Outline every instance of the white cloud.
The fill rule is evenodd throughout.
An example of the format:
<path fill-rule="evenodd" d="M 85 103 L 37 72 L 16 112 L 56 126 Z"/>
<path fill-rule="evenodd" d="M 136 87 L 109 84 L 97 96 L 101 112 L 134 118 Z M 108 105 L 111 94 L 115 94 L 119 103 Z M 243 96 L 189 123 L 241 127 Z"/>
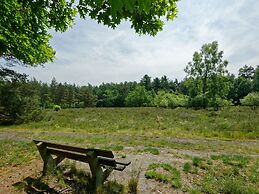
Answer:
<path fill-rule="evenodd" d="M 259 61 L 259 50 L 258 46 L 259 40 L 259 27 L 257 24 L 259 20 L 259 1 L 255 0 L 230 0 L 226 1 L 220 0 L 215 1 L 211 0 L 198 0 L 194 1 L 186 0 L 179 1 L 179 16 L 175 21 L 166 23 L 164 31 L 159 33 L 156 37 L 143 36 L 139 36 L 130 28 L 130 24 L 124 22 L 117 29 L 113 30 L 108 28 L 88 19 L 86 21 L 82 20 L 77 20 L 75 26 L 67 32 L 63 33 L 55 33 L 53 36 L 52 44 L 57 52 L 57 59 L 51 64 L 47 64 L 44 69 L 40 67 L 36 68 L 25 69 L 18 66 L 16 69 L 23 71 L 41 80 L 49 82 L 52 77 L 56 77 L 57 81 L 81 84 L 91 83 L 92 84 L 99 84 L 103 82 L 115 82 L 135 80 L 139 80 L 145 73 L 153 77 L 165 75 L 172 79 L 176 78 L 181 79 L 185 76 L 183 69 L 192 58 L 194 51 L 199 50 L 202 44 L 216 40 L 219 41 L 220 49 L 224 50 L 226 59 L 230 61 L 229 67 L 230 71 L 236 73 L 239 68 L 246 64 L 256 66 Z"/>

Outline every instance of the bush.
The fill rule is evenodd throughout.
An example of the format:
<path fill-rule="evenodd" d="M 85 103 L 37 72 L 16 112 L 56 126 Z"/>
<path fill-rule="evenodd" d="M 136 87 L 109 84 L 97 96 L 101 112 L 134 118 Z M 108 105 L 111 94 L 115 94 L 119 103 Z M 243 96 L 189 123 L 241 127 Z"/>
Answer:
<path fill-rule="evenodd" d="M 250 93 L 242 99 L 241 100 L 241 104 L 244 106 L 249 106 L 253 108 L 254 110 L 258 105 L 259 107 L 259 92 L 254 92 Z"/>
<path fill-rule="evenodd" d="M 21 115 L 17 118 L 17 122 L 19 123 L 33 121 L 38 121 L 42 119 L 43 118 L 42 109 L 40 108 L 40 104 L 38 96 L 34 95 L 36 96 L 26 97 L 24 97 L 23 100 L 23 111 Z"/>
<path fill-rule="evenodd" d="M 198 95 L 194 97 L 189 99 L 189 104 L 187 104 L 191 107 L 196 108 L 204 108 L 208 107 L 209 101 L 209 100 L 206 95 L 201 94 L 199 95 Z"/>
<path fill-rule="evenodd" d="M 0 67 L 0 124 L 18 124 L 26 122 L 39 120 L 39 116 L 41 112 L 40 106 L 40 102 L 36 92 L 33 86 L 28 83 L 27 76 L 23 74 L 16 73 L 15 71 L 2 68 Z"/>
<path fill-rule="evenodd" d="M 188 98 L 184 95 L 180 94 L 170 93 L 163 91 L 159 91 L 157 95 L 155 96 L 154 101 L 154 105 L 158 107 L 170 108 L 183 107 L 187 106 Z"/>
<path fill-rule="evenodd" d="M 215 97 L 217 98 L 213 98 L 209 100 L 209 107 L 213 107 L 215 111 L 216 110 L 217 110 L 221 107 L 227 106 L 231 106 L 232 104 L 231 102 L 225 99 L 219 98 L 221 97 Z"/>
<path fill-rule="evenodd" d="M 54 111 L 58 111 L 61 110 L 61 106 L 57 105 L 54 105 L 53 107 Z"/>
<path fill-rule="evenodd" d="M 125 100 L 126 101 L 126 105 L 130 107 L 136 107 L 151 106 L 152 104 L 153 98 L 150 92 L 147 91 L 144 86 L 136 86 L 136 88 L 130 92 L 129 93 Z"/>

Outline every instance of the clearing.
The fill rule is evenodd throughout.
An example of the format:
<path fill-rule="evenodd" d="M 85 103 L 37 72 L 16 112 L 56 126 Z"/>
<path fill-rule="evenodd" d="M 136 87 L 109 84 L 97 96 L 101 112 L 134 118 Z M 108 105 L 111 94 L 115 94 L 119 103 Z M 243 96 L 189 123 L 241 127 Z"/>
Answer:
<path fill-rule="evenodd" d="M 68 109 L 57 112 L 47 111 L 43 121 L 0 128 L 0 187 L 2 193 L 78 193 L 87 192 L 89 175 L 80 171 L 89 172 L 88 164 L 76 163 L 66 160 L 61 164 L 54 174 L 47 177 L 41 178 L 42 162 L 34 144 L 31 139 L 40 139 L 87 148 L 92 147 L 112 150 L 120 160 L 129 160 L 133 163 L 122 172 L 112 172 L 101 193 L 134 193 L 132 183 L 137 180 L 138 184 L 138 193 L 160 193 L 259 193 L 259 111 L 243 107 L 229 107 L 217 112 L 205 110 L 178 109 L 138 108 L 114 108 Z"/>

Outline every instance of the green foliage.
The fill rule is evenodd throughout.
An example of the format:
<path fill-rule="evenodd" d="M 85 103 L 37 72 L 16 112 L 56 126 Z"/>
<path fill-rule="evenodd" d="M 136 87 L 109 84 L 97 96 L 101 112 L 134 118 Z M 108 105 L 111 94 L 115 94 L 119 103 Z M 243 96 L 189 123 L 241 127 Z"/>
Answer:
<path fill-rule="evenodd" d="M 230 90 L 228 95 L 230 99 L 232 99 L 234 103 L 240 105 L 240 99 L 244 98 L 246 96 L 250 93 L 252 92 L 253 88 L 253 82 L 250 80 L 243 77 L 239 77 L 235 79 L 231 81 L 231 79 L 229 83 Z"/>
<path fill-rule="evenodd" d="M 126 106 L 133 107 L 149 106 L 153 105 L 152 104 L 153 99 L 151 93 L 146 90 L 144 86 L 136 86 L 136 88 L 130 92 L 129 93 L 125 100 L 126 102 Z"/>
<path fill-rule="evenodd" d="M 255 91 L 259 92 L 259 67 L 258 65 L 255 71 L 254 78 L 254 91 Z"/>
<path fill-rule="evenodd" d="M 57 105 L 54 105 L 53 108 L 54 111 L 58 111 L 61 110 L 61 106 Z"/>
<path fill-rule="evenodd" d="M 59 1 L 55 3 L 47 0 L 41 1 L 28 1 L 9 0 L 0 2 L 0 13 L 1 17 L 0 22 L 0 57 L 1 57 L 10 62 L 19 62 L 23 64 L 34 65 L 43 64 L 54 59 L 54 51 L 49 43 L 51 36 L 48 31 L 48 29 L 53 28 L 58 31 L 65 31 L 72 23 L 76 13 L 75 9 L 71 7 L 70 3 L 66 2 L 65 0 Z"/>
<path fill-rule="evenodd" d="M 145 76 L 140 80 L 140 85 L 143 85 L 147 91 L 150 91 L 152 88 L 151 81 L 151 77 L 147 75 L 143 75 Z"/>
<path fill-rule="evenodd" d="M 41 114 L 40 104 L 38 96 L 32 84 L 28 84 L 27 75 L 17 73 L 14 71 L 6 69 L 0 67 L 0 112 L 1 117 L 0 118 L 0 124 L 9 124 L 26 122 L 31 121 L 35 121 L 39 119 Z"/>
<path fill-rule="evenodd" d="M 190 107 L 199 108 L 206 108 L 208 106 L 209 102 L 209 100 L 206 95 L 200 94 L 192 98 L 189 98 L 189 100 L 188 104 Z"/>
<path fill-rule="evenodd" d="M 214 110 L 218 110 L 220 108 L 218 107 L 230 106 L 233 104 L 229 101 L 225 99 L 223 99 L 219 97 L 215 97 L 215 98 L 209 100 L 209 107 L 214 107 Z"/>
<path fill-rule="evenodd" d="M 249 66 L 245 65 L 245 66 L 239 69 L 239 71 L 238 76 L 241 77 L 242 77 L 249 80 L 253 80 L 254 76 L 255 70 L 252 66 Z"/>
<path fill-rule="evenodd" d="M 219 51 L 218 44 L 215 40 L 214 42 L 203 45 L 200 52 L 196 52 L 194 53 L 192 62 L 189 62 L 185 70 L 187 74 L 187 79 L 190 81 L 187 85 L 189 92 L 190 97 L 193 98 L 199 95 L 205 97 L 210 100 L 213 104 L 217 105 L 216 100 L 218 97 L 223 99 L 227 96 L 229 88 L 228 89 L 227 81 L 228 81 L 225 75 L 227 73 L 226 69 L 228 62 L 225 60 L 223 60 L 223 51 Z M 207 104 L 203 103 L 203 107 Z"/>
<path fill-rule="evenodd" d="M 158 107 L 162 107 L 166 108 L 170 107 L 171 108 L 180 107 L 184 107 L 186 106 L 188 101 L 188 97 L 184 96 L 185 95 L 179 94 L 170 93 L 163 91 L 159 91 L 158 94 L 155 95 L 154 100 L 154 105 Z"/>
<path fill-rule="evenodd" d="M 49 1 L 51 0 L 31 1 L 6 0 L 0 2 L 0 56 L 12 63 L 17 62 L 34 66 L 45 63 L 54 59 L 54 51 L 50 44 L 50 40 L 51 36 L 48 29 L 54 29 L 57 31 L 66 31 L 73 23 L 77 13 L 83 18 L 88 17 L 110 27 L 114 28 L 121 23 L 122 20 L 126 20 L 132 23 L 131 27 L 139 34 L 149 34 L 154 36 L 158 32 L 162 30 L 164 23 L 161 18 L 165 16 L 167 20 L 172 20 L 176 17 L 177 11 L 176 0 L 157 0 L 153 1 L 149 0 L 134 0 L 130 1 L 126 0 L 118 0 L 120 1 L 111 0 L 77 1 L 69 0 Z"/>
<path fill-rule="evenodd" d="M 159 163 L 152 163 L 154 164 L 150 164 L 148 168 L 150 170 L 146 172 L 145 173 L 145 177 L 148 179 L 154 179 L 158 181 L 166 183 L 169 183 L 173 186 L 171 187 L 179 188 L 182 186 L 180 173 L 177 169 L 173 167 L 170 164 L 166 163 L 157 164 Z M 166 172 L 164 173 L 157 172 L 157 168 L 158 170 L 160 168 L 162 169 Z"/>
<path fill-rule="evenodd" d="M 255 107 L 259 106 L 259 92 L 255 92 L 251 93 L 244 97 L 245 98 L 241 100 L 242 105 L 246 106 L 250 106 L 255 108 Z"/>

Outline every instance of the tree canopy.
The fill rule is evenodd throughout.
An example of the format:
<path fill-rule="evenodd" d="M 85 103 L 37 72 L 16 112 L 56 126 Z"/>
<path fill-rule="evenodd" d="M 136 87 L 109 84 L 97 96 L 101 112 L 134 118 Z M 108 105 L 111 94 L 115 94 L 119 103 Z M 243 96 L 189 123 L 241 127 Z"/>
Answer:
<path fill-rule="evenodd" d="M 46 63 L 54 60 L 55 52 L 50 44 L 51 36 L 48 29 L 53 29 L 57 31 L 66 31 L 72 25 L 75 18 L 78 14 L 82 18 L 88 17 L 104 25 L 114 28 L 121 23 L 123 19 L 131 22 L 131 27 L 139 34 L 148 34 L 153 36 L 163 29 L 163 16 L 168 20 L 172 20 L 176 17 L 177 11 L 177 0 L 90 0 L 8 0 L 0 1 L 0 58 L 4 59 L 8 62 L 34 66 Z"/>
<path fill-rule="evenodd" d="M 216 104 L 217 98 L 225 98 L 228 93 L 228 87 L 226 83 L 227 81 L 225 74 L 227 73 L 226 67 L 229 61 L 223 60 L 223 51 L 219 51 L 218 42 L 215 41 L 211 43 L 204 44 L 199 52 L 194 53 L 192 62 L 189 62 L 185 70 L 187 74 L 187 79 L 189 79 L 189 86 L 190 96 L 194 97 L 198 96 L 202 99 L 204 97 L 210 99 L 212 104 Z M 205 103 L 203 106 L 205 107 Z"/>

